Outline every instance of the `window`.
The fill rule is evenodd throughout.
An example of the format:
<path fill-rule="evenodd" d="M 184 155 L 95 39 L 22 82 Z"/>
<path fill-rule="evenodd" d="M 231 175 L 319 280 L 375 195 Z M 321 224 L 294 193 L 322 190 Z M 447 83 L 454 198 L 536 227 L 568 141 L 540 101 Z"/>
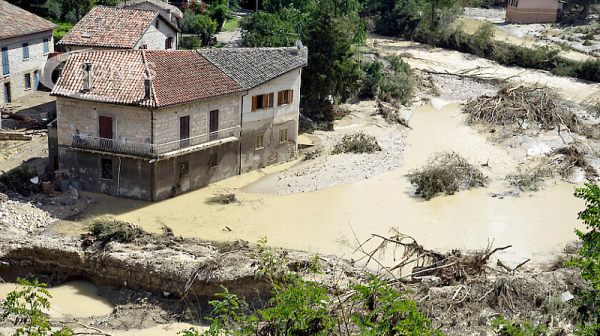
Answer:
<path fill-rule="evenodd" d="M 99 116 L 99 136 L 100 138 L 111 139 L 113 138 L 113 131 L 112 124 L 113 118 L 111 117 L 103 116 Z"/>
<path fill-rule="evenodd" d="M 271 93 L 270 94 L 266 94 L 254 96 L 252 98 L 252 111 L 260 110 L 261 109 L 265 109 L 273 106 L 273 99 L 274 95 L 275 94 Z"/>
<path fill-rule="evenodd" d="M 101 178 L 103 179 L 112 180 L 113 178 L 113 164 L 112 159 L 101 159 Z"/>
<path fill-rule="evenodd" d="M 255 149 L 260 149 L 264 148 L 264 132 L 263 134 L 259 134 L 255 136 Z"/>
<path fill-rule="evenodd" d="M 4 86 L 5 101 L 6 103 L 10 103 L 11 101 L 11 94 L 10 83 L 5 83 Z"/>
<path fill-rule="evenodd" d="M 24 43 L 22 46 L 23 52 L 23 59 L 25 60 L 29 59 L 29 47 L 28 43 Z"/>
<path fill-rule="evenodd" d="M 168 37 L 165 41 L 165 49 L 172 49 L 173 47 L 173 39 L 172 37 Z"/>
<path fill-rule="evenodd" d="M 284 143 L 288 141 L 288 129 L 286 128 L 284 129 L 280 129 L 279 134 L 279 144 Z"/>
<path fill-rule="evenodd" d="M 190 125 L 190 117 L 188 116 L 183 116 L 185 117 L 180 117 L 180 147 L 186 147 L 189 145 Z"/>
<path fill-rule="evenodd" d="M 189 175 L 189 161 L 185 161 L 180 163 L 180 167 L 179 178 L 181 178 Z"/>
<path fill-rule="evenodd" d="M 281 105 L 289 104 L 293 102 L 293 90 L 284 90 L 286 91 L 282 91 L 278 92 L 278 106 L 283 106 Z"/>
<path fill-rule="evenodd" d="M 219 127 L 219 110 L 214 110 L 210 112 L 209 131 L 210 133 L 217 132 Z"/>
<path fill-rule="evenodd" d="M 25 89 L 31 89 L 31 75 L 30 73 L 26 73 L 24 76 L 25 82 Z"/>
<path fill-rule="evenodd" d="M 218 163 L 218 154 L 216 153 L 211 153 L 209 157 L 209 168 L 212 168 L 217 167 Z"/>
<path fill-rule="evenodd" d="M 9 70 L 9 66 L 8 47 L 7 49 L 6 47 L 1 49 L 2 55 L 3 73 L 3 75 L 7 75 L 10 73 Z"/>
<path fill-rule="evenodd" d="M 141 49 L 145 49 L 143 50 L 148 49 L 147 44 L 143 44 L 145 45 L 142 45 L 138 48 Z"/>
<path fill-rule="evenodd" d="M 48 54 L 49 52 L 49 39 L 47 38 L 46 37 L 43 41 L 44 54 Z"/>

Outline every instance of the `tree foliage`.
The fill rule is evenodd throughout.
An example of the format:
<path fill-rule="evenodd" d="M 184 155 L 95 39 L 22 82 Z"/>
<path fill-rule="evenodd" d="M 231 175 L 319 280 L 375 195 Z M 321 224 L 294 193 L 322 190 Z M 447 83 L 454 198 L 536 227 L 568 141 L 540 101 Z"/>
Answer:
<path fill-rule="evenodd" d="M 586 227 L 586 232 L 576 229 L 575 231 L 578 237 L 582 240 L 583 244 L 582 248 L 578 252 L 580 258 L 571 259 L 570 264 L 579 267 L 582 272 L 581 276 L 590 282 L 591 290 L 581 292 L 583 307 L 578 311 L 582 312 L 584 323 L 580 325 L 578 335 L 595 336 L 600 334 L 600 187 L 596 184 L 586 184 L 585 188 L 578 188 L 575 193 L 575 197 L 585 200 L 586 208 L 578 214 L 578 219 L 582 220 Z"/>

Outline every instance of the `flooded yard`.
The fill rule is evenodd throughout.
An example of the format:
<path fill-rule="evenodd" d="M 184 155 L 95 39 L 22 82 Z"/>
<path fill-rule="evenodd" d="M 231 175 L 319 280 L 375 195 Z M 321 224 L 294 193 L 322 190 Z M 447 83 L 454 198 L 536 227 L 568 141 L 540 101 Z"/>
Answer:
<path fill-rule="evenodd" d="M 577 185 L 552 180 L 539 192 L 523 193 L 519 196 L 493 197 L 510 189 L 503 176 L 515 169 L 519 161 L 505 149 L 487 140 L 487 135 L 464 125 L 459 103 L 453 103 L 436 110 L 431 104 L 418 107 L 410 119 L 411 131 L 405 133 L 404 164 L 401 168 L 360 181 L 310 192 L 285 195 L 256 194 L 244 192 L 249 184 L 268 183 L 268 179 L 260 179 L 266 174 L 286 167 L 272 167 L 263 173 L 256 172 L 232 178 L 199 190 L 157 203 L 120 199 L 102 195 L 89 195 L 97 200 L 87 212 L 94 214 L 114 214 L 119 219 L 134 223 L 151 232 L 160 232 L 163 224 L 172 228 L 175 235 L 220 241 L 240 239 L 256 242 L 263 237 L 267 237 L 269 245 L 352 258 L 361 256 L 352 252 L 358 241 L 366 240 L 372 233 L 386 235 L 391 227 L 411 236 L 428 248 L 445 251 L 457 248 L 468 250 L 485 248 L 490 240 L 495 246 L 514 245 L 497 256 L 505 261 L 517 263 L 529 257 L 536 262 L 548 261 L 568 243 L 576 239 L 573 229 L 580 226 L 576 216 L 584 204 L 572 196 Z M 414 194 L 414 188 L 408 181 L 406 174 L 425 163 L 432 153 L 453 150 L 475 165 L 488 164 L 481 170 L 492 180 L 488 187 L 459 192 L 451 196 L 439 196 L 427 202 Z M 227 205 L 211 205 L 204 203 L 207 198 L 224 191 L 234 192 L 241 203 Z M 61 232 L 82 231 L 81 223 L 65 222 L 54 230 Z"/>

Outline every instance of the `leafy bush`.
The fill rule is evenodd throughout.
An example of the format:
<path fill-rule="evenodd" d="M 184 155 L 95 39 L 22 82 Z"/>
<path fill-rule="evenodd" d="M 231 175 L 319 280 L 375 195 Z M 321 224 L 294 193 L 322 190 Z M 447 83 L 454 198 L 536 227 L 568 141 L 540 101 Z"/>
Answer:
<path fill-rule="evenodd" d="M 582 271 L 581 276 L 590 282 L 591 289 L 579 293 L 582 298 L 582 307 L 578 309 L 582 316 L 583 323 L 579 325 L 577 335 L 596 336 L 600 331 L 600 186 L 596 184 L 586 184 L 585 188 L 577 188 L 574 195 L 578 198 L 585 200 L 586 209 L 578 213 L 578 219 L 582 220 L 586 226 L 587 232 L 575 229 L 575 232 L 583 243 L 582 248 L 577 251 L 581 258 L 574 258 L 567 264 L 579 267 Z"/>
<path fill-rule="evenodd" d="M 352 134 L 346 135 L 342 138 L 341 142 L 336 145 L 332 151 L 332 154 L 349 153 L 354 153 L 358 154 L 367 153 L 372 153 L 376 151 L 381 151 L 381 148 L 377 142 L 376 138 L 373 136 L 367 135 L 361 132 Z"/>
<path fill-rule="evenodd" d="M 45 288 L 47 284 L 39 283 L 37 279 L 32 282 L 23 279 L 19 279 L 17 288 L 13 291 L 7 294 L 6 298 L 2 303 L 5 312 L 0 317 L 0 322 L 10 319 L 14 319 L 14 323 L 19 326 L 13 334 L 13 336 L 28 335 L 32 335 L 43 336 L 47 335 L 60 336 L 69 336 L 74 334 L 70 328 L 65 327 L 52 333 L 50 324 L 47 316 L 44 310 L 49 310 L 51 306 L 48 299 L 52 297 Z"/>
<path fill-rule="evenodd" d="M 485 186 L 487 179 L 478 168 L 470 164 L 461 156 L 454 152 L 448 152 L 446 153 L 438 153 L 428 161 L 427 165 L 420 169 L 416 170 L 409 175 L 410 182 L 417 186 L 416 193 L 421 195 L 427 200 L 429 200 L 441 192 L 447 195 L 452 195 L 462 189 L 469 189 L 480 186 Z"/>
<path fill-rule="evenodd" d="M 89 233 L 96 236 L 98 240 L 105 244 L 112 241 L 123 243 L 131 242 L 142 234 L 143 231 L 138 227 L 130 223 L 106 217 L 92 219 L 88 226 Z"/>

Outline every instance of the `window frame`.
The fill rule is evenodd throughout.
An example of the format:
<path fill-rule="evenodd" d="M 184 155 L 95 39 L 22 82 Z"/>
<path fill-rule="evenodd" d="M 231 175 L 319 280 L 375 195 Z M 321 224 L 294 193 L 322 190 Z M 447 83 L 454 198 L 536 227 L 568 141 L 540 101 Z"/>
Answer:
<path fill-rule="evenodd" d="M 294 94 L 293 93 L 294 91 L 295 90 L 292 89 L 288 90 L 278 91 L 278 106 L 280 106 L 289 105 L 293 103 L 293 98 Z"/>
<path fill-rule="evenodd" d="M 257 150 L 265 149 L 264 148 L 264 133 L 260 133 L 255 135 L 254 149 Z"/>
<path fill-rule="evenodd" d="M 44 38 L 43 41 L 43 45 L 44 55 L 46 55 L 50 53 L 49 44 L 49 38 Z"/>
<path fill-rule="evenodd" d="M 261 94 L 252 96 L 252 102 L 251 111 L 254 112 L 259 110 L 263 110 L 268 109 L 273 107 L 274 101 L 274 93 L 264 93 L 266 94 Z M 258 105 L 259 99 L 259 97 L 261 102 L 260 107 Z"/>
<path fill-rule="evenodd" d="M 29 60 L 30 58 L 29 48 L 29 44 L 27 43 L 23 43 L 22 46 L 23 60 Z"/>
<path fill-rule="evenodd" d="M 100 164 L 100 179 L 113 181 L 114 179 L 114 164 L 112 159 L 102 158 L 101 157 Z M 110 174 L 108 175 L 104 175 L 105 171 L 104 169 L 105 163 L 109 163 L 110 161 Z"/>
<path fill-rule="evenodd" d="M 10 63 L 9 59 L 8 48 L 6 47 L 4 47 L 0 49 L 0 50 L 2 58 L 2 72 L 3 76 L 7 76 L 10 75 Z"/>
<path fill-rule="evenodd" d="M 25 73 L 24 76 L 24 84 L 25 90 L 30 90 L 32 89 L 31 74 L 32 73 Z"/>
<path fill-rule="evenodd" d="M 288 128 L 283 128 L 279 130 L 279 144 L 283 144 L 288 142 Z M 284 139 L 281 138 L 283 138 L 282 135 L 285 135 Z"/>

